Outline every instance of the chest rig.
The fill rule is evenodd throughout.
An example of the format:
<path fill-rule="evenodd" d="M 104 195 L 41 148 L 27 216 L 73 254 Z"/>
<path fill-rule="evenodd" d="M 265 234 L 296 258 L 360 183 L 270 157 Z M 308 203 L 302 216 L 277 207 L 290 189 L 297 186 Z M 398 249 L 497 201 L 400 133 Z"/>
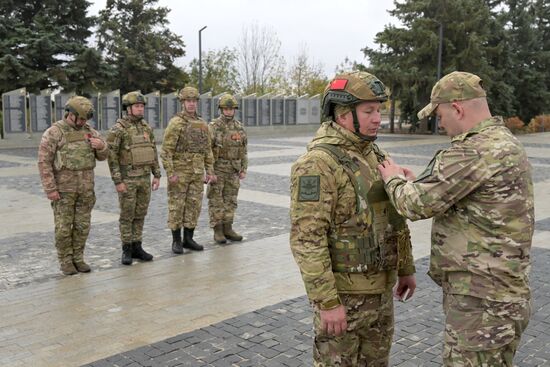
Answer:
<path fill-rule="evenodd" d="M 180 133 L 176 147 L 176 152 L 181 153 L 195 153 L 204 154 L 209 149 L 208 132 L 208 127 L 203 121 L 197 120 L 191 120 L 183 114 L 179 112 L 178 116 L 186 122 L 180 132 Z"/>
<path fill-rule="evenodd" d="M 329 154 L 335 161 L 339 162 L 349 177 L 354 189 L 356 197 L 356 209 L 349 219 L 340 224 L 333 224 L 329 233 L 328 240 L 333 272 L 364 273 L 372 274 L 396 269 L 398 262 L 398 231 L 405 229 L 405 219 L 397 214 L 385 191 L 383 182 L 374 169 L 384 158 L 375 145 L 366 158 L 368 165 L 358 159 L 354 159 L 347 153 L 337 146 L 329 144 L 318 144 L 313 149 L 321 150 Z"/>
<path fill-rule="evenodd" d="M 155 153 L 154 146 L 148 131 L 144 127 L 141 123 L 134 124 L 127 121 L 121 121 L 120 123 L 124 128 L 124 132 L 122 144 L 122 148 L 120 158 L 120 164 L 125 166 L 140 167 L 154 165 L 156 156 Z"/>
<path fill-rule="evenodd" d="M 94 168 L 96 164 L 95 153 L 88 140 L 92 135 L 90 130 L 85 127 L 80 130 L 76 130 L 70 127 L 66 122 L 63 121 L 53 124 L 59 128 L 62 134 L 62 140 L 66 142 L 56 152 L 54 163 L 56 170 L 64 170 L 77 171 L 90 170 Z"/>
<path fill-rule="evenodd" d="M 222 121 L 220 131 L 216 135 L 216 146 L 218 146 L 218 158 L 226 160 L 241 160 L 244 154 L 244 143 L 245 135 L 243 130 L 239 128 L 236 124 L 232 123 L 230 125 Z"/>

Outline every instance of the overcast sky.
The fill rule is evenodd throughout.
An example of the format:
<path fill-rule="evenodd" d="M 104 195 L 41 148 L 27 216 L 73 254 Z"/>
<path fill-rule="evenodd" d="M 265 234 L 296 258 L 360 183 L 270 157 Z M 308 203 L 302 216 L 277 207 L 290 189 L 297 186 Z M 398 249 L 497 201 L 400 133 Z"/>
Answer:
<path fill-rule="evenodd" d="M 181 66 L 187 66 L 192 59 L 198 57 L 198 30 L 204 26 L 208 26 L 202 33 L 202 51 L 218 50 L 224 47 L 237 48 L 244 27 L 256 22 L 261 26 L 272 27 L 281 42 L 281 55 L 285 58 L 287 65 L 291 64 L 300 51 L 300 47 L 305 44 L 309 52 L 310 59 L 322 64 L 328 77 L 332 76 L 336 67 L 347 57 L 353 61 L 364 62 L 364 57 L 360 49 L 366 46 L 373 46 L 376 33 L 382 31 L 387 24 L 398 24 L 397 20 L 389 15 L 387 11 L 394 8 L 393 0 L 276 0 L 272 1 L 249 0 L 160 0 L 158 4 L 172 9 L 168 16 L 171 31 L 183 37 L 185 44 L 186 56 L 177 62 Z M 107 0 L 90 0 L 93 4 L 90 9 L 94 15 L 105 6 Z"/>

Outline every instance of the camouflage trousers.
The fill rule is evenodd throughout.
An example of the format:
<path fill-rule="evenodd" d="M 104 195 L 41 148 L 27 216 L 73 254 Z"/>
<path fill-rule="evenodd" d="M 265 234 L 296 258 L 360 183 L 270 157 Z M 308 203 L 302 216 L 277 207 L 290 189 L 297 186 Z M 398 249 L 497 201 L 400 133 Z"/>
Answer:
<path fill-rule="evenodd" d="M 389 366 L 389 355 L 394 331 L 393 298 L 391 291 L 381 294 L 374 295 L 364 294 L 359 295 L 349 294 L 340 294 L 341 299 L 346 308 L 348 328 L 342 336 L 331 336 L 323 335 L 319 329 L 320 323 L 319 310 L 315 311 L 314 321 L 315 335 L 313 353 L 315 367 L 337 366 L 342 367 L 385 367 Z"/>
<path fill-rule="evenodd" d="M 121 239 L 122 243 L 129 243 L 142 240 L 143 227 L 151 196 L 151 184 L 150 175 L 124 181 L 128 190 L 123 193 L 118 193 L 120 210 L 119 225 Z"/>
<path fill-rule="evenodd" d="M 171 230 L 175 230 L 182 227 L 189 228 L 195 228 L 201 211 L 204 187 L 203 174 L 185 173 L 176 173 L 179 178 L 178 183 L 168 183 L 168 204 L 169 210 L 168 225 Z"/>
<path fill-rule="evenodd" d="M 225 223 L 233 223 L 235 212 L 237 208 L 237 198 L 240 185 L 240 180 L 237 173 L 232 173 L 216 172 L 217 182 L 209 185 L 207 192 L 210 226 L 214 227 L 218 224 Z"/>
<path fill-rule="evenodd" d="M 83 193 L 60 192 L 61 199 L 56 201 L 52 201 L 51 205 L 53 209 L 55 228 L 55 244 L 60 264 L 72 262 L 79 262 L 84 260 L 83 255 L 86 241 L 90 230 L 91 218 L 91 213 L 96 201 L 94 190 Z"/>
<path fill-rule="evenodd" d="M 445 367 L 513 367 L 513 359 L 520 341 L 521 336 L 528 324 L 531 311 L 531 306 L 529 300 L 522 303 L 510 303 L 496 302 L 466 295 L 444 294 L 443 305 L 446 317 L 444 339 L 443 361 Z"/>

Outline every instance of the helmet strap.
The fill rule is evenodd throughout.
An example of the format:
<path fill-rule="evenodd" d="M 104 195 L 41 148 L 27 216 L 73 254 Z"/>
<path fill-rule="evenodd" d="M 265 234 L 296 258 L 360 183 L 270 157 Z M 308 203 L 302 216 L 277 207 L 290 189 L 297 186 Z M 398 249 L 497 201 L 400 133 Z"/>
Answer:
<path fill-rule="evenodd" d="M 352 112 L 354 128 L 355 129 L 354 134 L 358 136 L 361 140 L 366 141 L 375 141 L 377 138 L 377 136 L 372 137 L 370 136 L 364 135 L 360 133 L 360 125 L 357 117 L 356 110 L 355 106 L 352 107 Z"/>

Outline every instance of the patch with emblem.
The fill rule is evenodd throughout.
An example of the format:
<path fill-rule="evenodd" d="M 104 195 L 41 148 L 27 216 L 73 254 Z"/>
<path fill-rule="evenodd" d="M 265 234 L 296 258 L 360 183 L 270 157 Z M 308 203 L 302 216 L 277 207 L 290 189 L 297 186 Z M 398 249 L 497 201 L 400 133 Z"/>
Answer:
<path fill-rule="evenodd" d="M 319 201 L 320 197 L 320 176 L 299 176 L 299 184 L 298 201 Z"/>

